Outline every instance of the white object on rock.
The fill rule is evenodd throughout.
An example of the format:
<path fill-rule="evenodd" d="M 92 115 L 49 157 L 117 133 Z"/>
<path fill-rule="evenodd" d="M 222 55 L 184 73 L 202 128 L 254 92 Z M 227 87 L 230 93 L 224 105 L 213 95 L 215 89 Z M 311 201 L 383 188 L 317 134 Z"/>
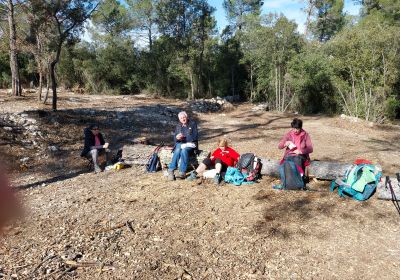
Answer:
<path fill-rule="evenodd" d="M 203 174 L 203 178 L 207 178 L 211 179 L 215 177 L 217 173 L 216 170 L 217 169 L 213 169 L 209 170 L 206 170 Z"/>

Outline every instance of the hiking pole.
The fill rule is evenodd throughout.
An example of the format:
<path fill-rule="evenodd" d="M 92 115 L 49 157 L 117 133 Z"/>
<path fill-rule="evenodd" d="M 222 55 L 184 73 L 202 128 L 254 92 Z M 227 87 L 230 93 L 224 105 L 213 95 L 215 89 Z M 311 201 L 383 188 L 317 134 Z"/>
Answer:
<path fill-rule="evenodd" d="M 393 205 L 394 205 L 399 215 L 400 215 L 400 206 L 393 188 L 391 182 L 390 177 L 388 176 L 386 176 L 385 181 L 385 185 L 386 187 L 389 186 L 389 189 L 391 193 Z M 400 183 L 399 182 L 400 178 L 400 174 L 398 173 L 396 173 L 397 178 L 399 187 L 400 187 Z"/>

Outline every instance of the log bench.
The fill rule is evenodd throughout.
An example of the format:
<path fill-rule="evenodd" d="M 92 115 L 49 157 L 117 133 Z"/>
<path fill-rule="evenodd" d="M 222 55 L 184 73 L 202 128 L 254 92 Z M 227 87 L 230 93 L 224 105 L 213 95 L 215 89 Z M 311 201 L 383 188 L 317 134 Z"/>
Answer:
<path fill-rule="evenodd" d="M 150 157 L 153 153 L 156 147 L 156 146 L 145 145 L 141 144 L 137 144 L 135 145 L 124 145 L 122 149 L 122 156 L 125 163 L 135 165 L 146 165 Z M 172 152 L 172 147 L 168 146 L 165 146 L 160 149 L 158 153 L 160 160 L 161 165 L 163 169 L 167 168 L 168 164 L 171 162 L 173 153 Z M 194 170 L 204 159 L 208 157 L 210 153 L 207 151 L 199 150 L 196 154 L 192 154 L 189 158 L 189 166 Z"/>
<path fill-rule="evenodd" d="M 309 169 L 310 176 L 319 179 L 328 180 L 332 180 L 344 174 L 346 170 L 351 164 L 337 162 L 321 161 L 311 161 Z M 136 165 L 146 165 L 155 148 L 155 146 L 139 144 L 133 145 L 124 145 L 122 151 L 122 155 L 126 163 Z M 260 174 L 275 177 L 279 177 L 279 166 L 280 160 L 276 160 L 261 158 L 263 166 Z M 160 161 L 164 169 L 168 165 L 172 158 L 172 148 L 163 147 L 159 153 Z M 207 151 L 202 151 L 201 153 L 190 158 L 189 165 L 193 168 L 197 167 L 200 162 L 211 154 Z"/>
<path fill-rule="evenodd" d="M 333 180 L 339 177 L 342 177 L 345 172 L 352 164 L 347 163 L 313 160 L 309 167 L 309 176 L 317 179 L 326 180 Z M 146 165 L 155 148 L 155 146 L 140 144 L 136 144 L 134 145 L 125 145 L 122 150 L 122 155 L 124 160 L 127 164 L 138 165 Z M 279 170 L 280 160 L 276 160 L 261 158 L 262 166 L 261 174 L 274 177 L 279 177 Z M 160 161 L 163 169 L 166 169 L 172 158 L 172 147 L 163 147 L 159 152 Z M 392 200 L 391 192 L 385 187 L 385 177 L 383 176 L 381 181 L 378 185 L 377 189 L 378 199 Z M 200 162 L 201 162 L 211 154 L 207 151 L 202 151 L 198 154 L 194 155 L 190 158 L 189 166 L 196 168 Z M 400 188 L 398 184 L 397 178 L 391 177 L 390 178 L 397 199 L 400 200 Z"/>

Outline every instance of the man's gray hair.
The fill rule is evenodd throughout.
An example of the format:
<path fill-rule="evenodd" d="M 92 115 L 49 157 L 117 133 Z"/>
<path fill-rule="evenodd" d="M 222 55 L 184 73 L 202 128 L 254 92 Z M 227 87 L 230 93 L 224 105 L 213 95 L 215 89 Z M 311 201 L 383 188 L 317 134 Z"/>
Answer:
<path fill-rule="evenodd" d="M 178 118 L 183 117 L 189 118 L 188 117 L 188 116 L 186 112 L 184 111 L 182 111 L 178 113 Z"/>

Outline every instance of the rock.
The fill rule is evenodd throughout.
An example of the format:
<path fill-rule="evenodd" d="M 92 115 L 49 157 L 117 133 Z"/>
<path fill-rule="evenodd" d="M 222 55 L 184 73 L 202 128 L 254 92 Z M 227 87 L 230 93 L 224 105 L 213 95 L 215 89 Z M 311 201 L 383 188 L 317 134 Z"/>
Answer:
<path fill-rule="evenodd" d="M 252 108 L 252 111 L 269 111 L 269 105 L 266 103 L 261 103 L 257 105 Z"/>
<path fill-rule="evenodd" d="M 21 162 L 26 162 L 31 158 L 27 157 L 24 157 L 19 160 Z"/>
<path fill-rule="evenodd" d="M 224 99 L 225 100 L 229 102 L 236 102 L 240 101 L 240 96 L 236 95 L 234 96 L 230 95 L 232 96 L 225 96 Z"/>
<path fill-rule="evenodd" d="M 36 124 L 37 122 L 35 119 L 31 118 L 27 118 L 25 119 L 26 121 L 27 122 L 31 124 Z"/>
<path fill-rule="evenodd" d="M 60 150 L 59 147 L 55 146 L 57 145 L 51 145 L 53 146 L 49 146 L 48 149 L 52 152 L 56 152 Z"/>

